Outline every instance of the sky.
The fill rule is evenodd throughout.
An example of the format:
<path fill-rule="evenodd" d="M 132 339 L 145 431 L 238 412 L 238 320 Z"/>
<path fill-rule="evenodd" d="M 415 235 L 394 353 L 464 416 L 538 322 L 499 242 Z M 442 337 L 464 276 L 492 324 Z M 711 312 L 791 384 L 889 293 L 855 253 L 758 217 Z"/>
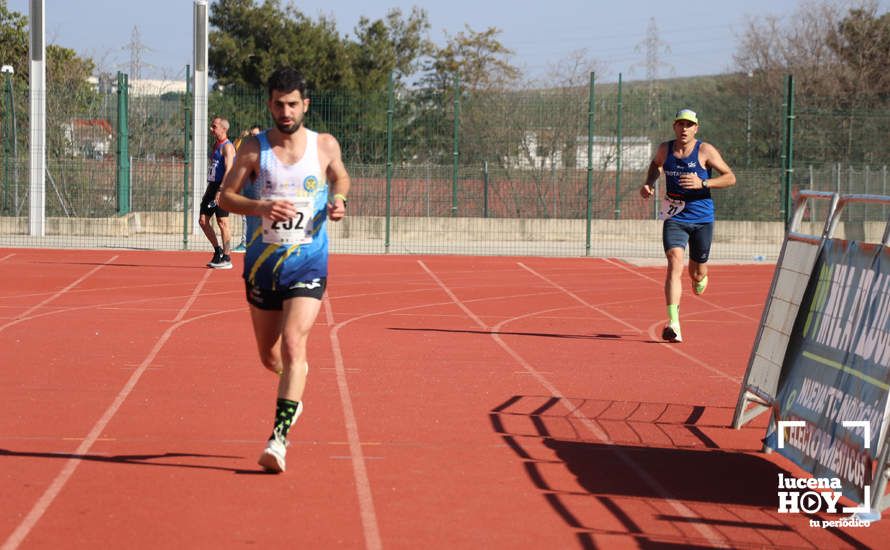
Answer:
<path fill-rule="evenodd" d="M 414 5 L 426 10 L 431 26 L 429 37 L 438 45 L 468 26 L 478 32 L 494 26 L 502 31 L 498 40 L 515 53 L 510 61 L 532 79 L 544 79 L 554 66 L 580 52 L 596 62 L 599 81 L 616 81 L 620 72 L 625 80 L 644 79 L 647 32 L 653 17 L 657 30 L 658 77 L 680 77 L 731 72 L 739 40 L 751 18 L 770 16 L 789 17 L 801 6 L 799 0 L 689 0 L 682 2 L 659 0 L 547 0 L 543 1 L 513 0 L 376 0 L 293 0 L 295 7 L 315 20 L 320 14 L 334 18 L 340 35 L 352 36 L 356 24 L 362 15 L 372 20 L 383 18 L 390 9 L 399 7 L 406 16 Z M 47 42 L 74 49 L 79 55 L 93 58 L 100 70 L 130 72 L 132 43 L 138 43 L 140 74 L 147 78 L 182 78 L 186 64 L 192 64 L 192 28 L 193 0 L 120 0 L 45 0 L 45 25 Z M 28 15 L 29 0 L 7 0 L 9 10 Z M 878 0 L 879 13 L 890 11 L 890 0 Z M 847 0 L 832 0 L 837 4 L 845 5 Z"/>

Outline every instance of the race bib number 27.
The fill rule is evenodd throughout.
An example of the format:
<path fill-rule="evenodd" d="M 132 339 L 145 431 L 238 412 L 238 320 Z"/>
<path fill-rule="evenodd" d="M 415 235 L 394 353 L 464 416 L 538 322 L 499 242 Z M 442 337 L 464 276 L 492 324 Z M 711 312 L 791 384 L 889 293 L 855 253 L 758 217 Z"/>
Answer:
<path fill-rule="evenodd" d="M 659 220 L 665 220 L 670 218 L 681 212 L 685 207 L 685 201 L 682 200 L 665 197 L 662 202 L 662 207 L 659 213 Z"/>
<path fill-rule="evenodd" d="M 292 245 L 297 244 L 308 244 L 312 242 L 313 200 L 309 198 L 298 198 L 293 201 L 296 211 L 295 216 L 289 220 L 281 221 L 274 221 L 267 218 L 262 218 L 263 232 L 263 243 L 270 244 Z"/>

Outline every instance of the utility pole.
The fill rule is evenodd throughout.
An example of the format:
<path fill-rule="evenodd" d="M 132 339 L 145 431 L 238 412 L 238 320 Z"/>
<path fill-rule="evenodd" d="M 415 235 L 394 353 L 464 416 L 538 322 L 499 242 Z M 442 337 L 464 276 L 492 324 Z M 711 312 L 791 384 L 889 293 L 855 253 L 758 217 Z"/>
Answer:
<path fill-rule="evenodd" d="M 146 45 L 142 43 L 140 34 L 137 26 L 133 26 L 130 42 L 126 46 L 130 53 L 129 73 L 128 77 L 134 81 L 141 79 L 141 70 L 143 63 L 142 59 L 143 53 L 148 49 Z"/>
<path fill-rule="evenodd" d="M 660 111 L 658 96 L 660 90 L 657 81 L 661 67 L 669 67 L 673 73 L 673 67 L 660 59 L 661 53 L 668 54 L 672 53 L 670 47 L 659 38 L 659 32 L 655 18 L 651 17 L 647 26 L 646 38 L 638 44 L 634 50 L 638 53 L 645 50 L 645 61 L 636 65 L 644 65 L 648 89 L 648 112 L 650 124 L 650 129 L 656 128 L 658 123 L 657 116 Z"/>

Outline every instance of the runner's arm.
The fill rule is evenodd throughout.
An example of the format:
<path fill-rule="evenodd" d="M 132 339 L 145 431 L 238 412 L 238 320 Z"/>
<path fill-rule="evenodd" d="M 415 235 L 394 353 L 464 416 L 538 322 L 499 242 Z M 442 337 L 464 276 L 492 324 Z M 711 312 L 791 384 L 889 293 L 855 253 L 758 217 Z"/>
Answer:
<path fill-rule="evenodd" d="M 223 148 L 223 155 L 226 168 L 225 170 L 224 177 L 230 172 L 234 164 L 234 160 L 236 155 L 235 151 L 235 147 L 230 143 L 226 143 Z M 221 192 L 217 191 L 215 198 L 216 202 L 219 203 Z"/>
<path fill-rule="evenodd" d="M 701 143 L 700 152 L 704 154 L 705 167 L 709 169 L 713 168 L 721 174 L 716 177 L 707 179 L 707 188 L 725 188 L 733 186 L 736 182 L 736 177 L 726 162 L 725 162 L 717 148 L 707 143 Z"/>
<path fill-rule="evenodd" d="M 325 175 L 329 185 L 329 216 L 332 221 L 340 221 L 346 214 L 346 201 L 351 185 L 351 181 L 342 159 L 341 149 L 336 139 L 328 133 L 320 136 L 319 142 L 323 153 L 329 160 Z"/>
<path fill-rule="evenodd" d="M 654 194 L 654 185 L 661 176 L 663 169 L 663 165 L 665 161 L 667 149 L 667 143 L 662 143 L 659 147 L 655 156 L 650 163 L 645 181 L 640 190 L 640 194 L 643 198 L 647 199 Z"/>

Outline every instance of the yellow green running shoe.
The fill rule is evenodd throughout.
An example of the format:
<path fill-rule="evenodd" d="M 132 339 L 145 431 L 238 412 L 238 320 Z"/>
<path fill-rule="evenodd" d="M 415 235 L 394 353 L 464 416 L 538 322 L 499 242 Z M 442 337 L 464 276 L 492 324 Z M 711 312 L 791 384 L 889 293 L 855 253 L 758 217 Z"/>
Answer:
<path fill-rule="evenodd" d="M 704 276 L 700 281 L 693 281 L 693 291 L 695 295 L 700 295 L 704 293 L 706 288 L 708 284 L 708 276 Z"/>

